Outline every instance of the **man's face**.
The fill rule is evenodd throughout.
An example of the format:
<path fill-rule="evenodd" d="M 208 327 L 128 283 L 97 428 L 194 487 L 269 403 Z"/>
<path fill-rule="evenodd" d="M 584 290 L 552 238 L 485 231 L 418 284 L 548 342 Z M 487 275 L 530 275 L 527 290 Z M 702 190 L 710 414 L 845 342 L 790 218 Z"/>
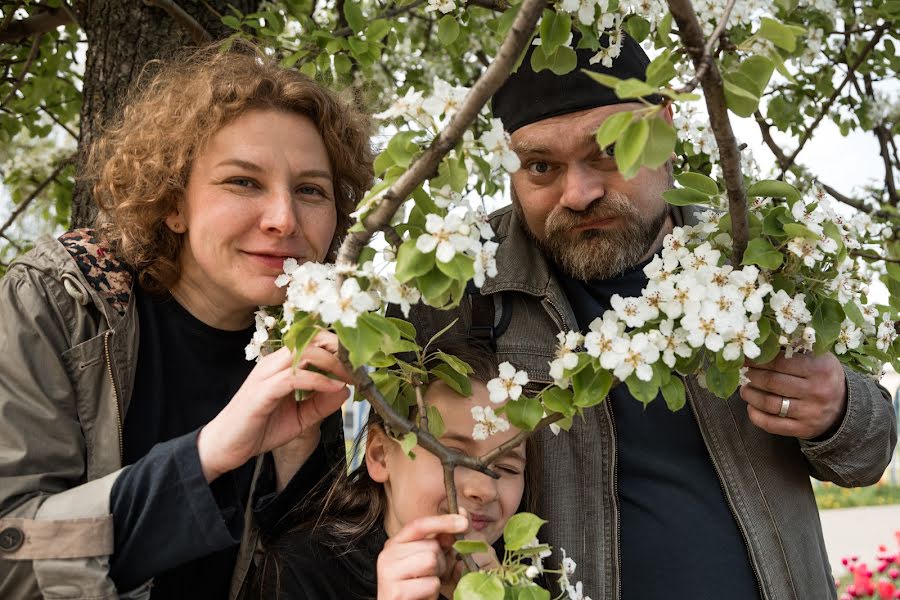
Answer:
<path fill-rule="evenodd" d="M 666 164 L 655 171 L 642 167 L 634 178 L 627 180 L 618 172 L 614 157 L 607 152 L 601 152 L 595 140 L 595 132 L 608 117 L 618 112 L 640 108 L 639 104 L 618 104 L 554 117 L 524 126 L 511 134 L 512 146 L 521 160 L 522 168 L 511 176 L 514 207 L 530 235 L 545 254 L 571 276 L 581 280 L 605 279 L 620 273 L 637 264 L 657 247 L 668 228 L 668 210 L 661 194 L 671 187 L 670 167 Z M 667 109 L 662 116 L 671 122 L 671 112 Z"/>

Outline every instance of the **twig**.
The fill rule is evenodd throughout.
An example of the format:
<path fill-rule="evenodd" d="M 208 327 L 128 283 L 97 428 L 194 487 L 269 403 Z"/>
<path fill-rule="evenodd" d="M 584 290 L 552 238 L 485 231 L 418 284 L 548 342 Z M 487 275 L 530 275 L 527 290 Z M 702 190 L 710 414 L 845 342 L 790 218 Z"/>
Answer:
<path fill-rule="evenodd" d="M 719 150 L 721 166 L 729 201 L 729 211 L 732 223 L 733 250 L 731 260 L 734 265 L 740 265 L 748 242 L 749 232 L 746 199 L 741 168 L 741 159 L 728 114 L 722 78 L 714 61 L 710 58 L 700 80 L 704 94 L 711 124 Z M 668 0 L 669 8 L 678 26 L 679 35 L 692 58 L 697 72 L 704 63 L 704 40 L 698 19 L 689 0 Z"/>
<path fill-rule="evenodd" d="M 504 0 L 467 0 L 465 4 L 466 7 L 473 6 L 478 6 L 496 12 L 504 12 L 510 8 L 510 5 Z"/>
<path fill-rule="evenodd" d="M 11 23 L 5 31 L 0 32 L 0 43 L 14 43 L 33 35 L 47 32 L 55 29 L 60 26 L 69 24 L 74 22 L 69 14 L 61 8 L 56 8 Z"/>
<path fill-rule="evenodd" d="M 411 11 L 426 3 L 427 0 L 415 0 L 414 2 L 401 6 L 395 6 L 378 15 L 375 19 L 389 19 Z M 354 35 L 355 32 L 348 25 L 335 30 L 332 35 L 335 37 L 348 37 Z M 345 19 L 342 10 L 339 18 Z"/>
<path fill-rule="evenodd" d="M 73 159 L 74 155 L 61 161 L 46 179 L 26 198 L 19 204 L 4 224 L 0 226 L 0 235 L 5 236 L 5 232 L 13 223 L 28 207 L 52 181 L 54 181 L 59 174 Z"/>
<path fill-rule="evenodd" d="M 4 233 L 5 234 L 0 234 L 0 238 L 4 239 L 19 252 L 23 252 L 24 247 L 19 244 L 14 240 L 8 236 Z"/>
<path fill-rule="evenodd" d="M 385 225 L 381 229 L 383 233 L 386 240 L 395 248 L 399 248 L 399 246 L 403 244 L 403 239 L 393 227 L 389 225 Z"/>
<path fill-rule="evenodd" d="M 40 110 L 50 117 L 54 122 L 68 133 L 73 139 L 78 140 L 78 135 L 65 124 L 51 112 L 43 105 L 39 105 L 38 108 Z"/>
<path fill-rule="evenodd" d="M 352 264 L 357 258 L 373 232 L 379 230 L 388 223 L 402 203 L 411 192 L 435 172 L 441 160 L 457 143 L 483 106 L 506 79 L 530 37 L 544 4 L 544 0 L 525 0 L 514 22 L 495 59 L 473 86 L 462 105 L 445 130 L 436 137 L 430 146 L 393 185 L 380 194 L 378 205 L 364 220 L 365 231 L 351 233 L 345 239 L 338 254 L 337 263 Z"/>
<path fill-rule="evenodd" d="M 537 431 L 554 423 L 562 419 L 564 415 L 560 413 L 556 413 L 545 417 L 539 421 L 532 431 L 521 431 L 512 438 L 484 455 L 480 457 L 480 461 L 488 465 L 508 451 L 514 449 L 524 442 Z"/>
<path fill-rule="evenodd" d="M 429 431 L 429 426 L 427 412 L 427 407 L 425 402 L 421 384 L 416 384 L 415 389 L 416 399 L 418 411 L 418 416 L 419 428 L 426 431 Z"/>
<path fill-rule="evenodd" d="M 798 155 L 808 141 L 819 124 L 831 108 L 843 89 L 852 78 L 853 73 L 860 66 L 867 56 L 875 47 L 880 40 L 887 27 L 887 22 L 876 28 L 875 34 L 857 58 L 852 65 L 848 64 L 848 72 L 841 84 L 837 87 L 823 106 L 814 122 L 805 131 L 800 140 L 796 149 L 790 156 L 786 158 L 786 162 L 781 165 L 782 175 L 793 165 Z"/>
<path fill-rule="evenodd" d="M 849 253 L 853 256 L 870 260 L 881 261 L 900 264 L 900 258 L 887 257 L 858 251 L 852 251 Z"/>
<path fill-rule="evenodd" d="M 162 9 L 167 13 L 190 34 L 195 43 L 202 45 L 213 41 L 213 36 L 173 0 L 143 0 L 145 5 Z"/>
<path fill-rule="evenodd" d="M 754 116 L 759 126 L 763 140 L 775 157 L 779 167 L 787 163 L 787 157 L 772 136 L 770 130 L 773 125 L 766 121 L 761 113 L 758 109 L 754 112 Z"/>
<path fill-rule="evenodd" d="M 0 108 L 4 107 L 10 100 L 14 98 L 16 94 L 21 87 L 34 61 L 39 53 L 41 40 L 43 34 L 39 34 L 34 37 L 30 51 L 20 73 L 9 92 L 0 103 Z"/>
<path fill-rule="evenodd" d="M 702 63 L 697 69 L 694 76 L 689 83 L 677 91 L 679 93 L 688 93 L 694 90 L 700 82 L 706 71 L 713 59 L 713 49 L 717 41 L 724 32 L 733 9 L 737 0 L 730 0 L 725 8 L 721 19 L 704 47 L 703 54 L 704 58 Z"/>
<path fill-rule="evenodd" d="M 891 159 L 889 141 L 892 137 L 890 132 L 882 122 L 875 127 L 874 132 L 879 143 L 880 153 L 883 160 L 885 171 L 884 180 L 890 203 L 896 205 L 898 202 L 898 195 L 896 185 L 894 179 L 894 166 Z M 863 79 L 867 96 L 874 98 L 875 94 L 870 74 L 864 74 Z"/>
<path fill-rule="evenodd" d="M 459 510 L 457 496 L 455 481 L 455 469 L 451 466 L 445 463 L 443 467 L 445 489 L 447 489 L 448 514 L 459 514 Z M 470 571 L 478 571 L 478 566 L 470 556 L 464 553 L 461 558 L 466 568 Z M 464 539 L 464 534 L 456 534 L 455 537 L 458 541 Z"/>
<path fill-rule="evenodd" d="M 79 16 L 75 10 L 71 7 L 69 5 L 68 1 L 62 0 L 60 7 L 63 12 L 70 18 L 72 22 L 76 24 L 83 29 L 83 24 Z"/>

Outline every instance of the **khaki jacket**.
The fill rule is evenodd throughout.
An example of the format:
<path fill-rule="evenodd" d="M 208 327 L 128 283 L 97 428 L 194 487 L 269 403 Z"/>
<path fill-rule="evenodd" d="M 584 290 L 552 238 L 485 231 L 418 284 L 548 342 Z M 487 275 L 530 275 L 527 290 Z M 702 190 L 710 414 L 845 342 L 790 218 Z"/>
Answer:
<path fill-rule="evenodd" d="M 122 424 L 129 405 L 135 373 L 139 334 L 135 303 L 129 302 L 132 280 L 130 272 L 100 247 L 88 230 L 79 230 L 62 236 L 67 246 L 52 238 L 40 239 L 33 250 L 15 262 L 0 282 L 0 598 L 22 600 L 36 598 L 106 600 L 120 597 L 108 576 L 108 559 L 114 543 L 110 498 L 112 486 L 122 470 Z M 255 530 L 247 525 L 233 580 L 233 599 L 248 570 L 255 541 Z M 149 583 L 121 598 L 149 598 Z"/>
<path fill-rule="evenodd" d="M 897 438 L 895 421 L 888 393 L 871 379 L 846 370 L 848 401 L 846 416 L 836 433 L 826 441 L 816 443 L 768 434 L 749 422 L 745 404 L 737 394 L 723 401 L 700 387 L 693 377 L 685 379 L 688 398 L 725 495 L 745 541 L 763 600 L 818 600 L 836 597 L 809 476 L 848 487 L 877 483 L 890 460 Z M 583 419 L 576 418 L 570 431 L 554 436 L 547 428 L 536 434 L 543 461 L 539 513 L 550 522 L 542 531 L 542 540 L 567 551 L 580 565 L 575 577 L 583 582 L 585 594 L 596 600 L 620 600 L 619 535 L 615 429 L 608 401 L 586 410 Z M 572 309 L 539 250 L 529 240 L 509 206 L 491 215 L 499 246 L 497 254 L 498 277 L 486 280 L 480 294 L 494 297 L 495 323 L 509 322 L 496 340 L 497 357 L 527 371 L 535 389 L 551 382 L 548 363 L 554 358 L 558 332 L 578 328 Z M 472 302 L 468 295 L 457 310 L 439 311 L 418 304 L 409 318 L 424 341 L 458 318 L 449 335 L 467 335 L 472 318 Z M 676 210 L 676 224 L 683 224 L 685 214 Z"/>

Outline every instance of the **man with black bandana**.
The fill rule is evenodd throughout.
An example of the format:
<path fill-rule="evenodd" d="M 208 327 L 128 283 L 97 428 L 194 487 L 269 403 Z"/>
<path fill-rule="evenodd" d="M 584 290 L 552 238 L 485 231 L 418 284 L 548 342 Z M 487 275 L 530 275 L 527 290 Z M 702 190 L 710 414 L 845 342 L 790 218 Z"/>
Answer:
<path fill-rule="evenodd" d="M 659 397 L 645 409 L 622 385 L 557 437 L 545 429 L 537 434 L 544 462 L 540 514 L 551 522 L 542 530 L 543 540 L 575 557 L 585 594 L 594 600 L 701 599 L 823 599 L 836 597 L 809 476 L 848 486 L 868 485 L 880 479 L 896 443 L 895 422 L 888 394 L 872 380 L 844 369 L 832 354 L 821 356 L 801 355 L 750 368 L 749 382 L 727 401 L 717 398 L 686 377 L 687 407 L 671 413 Z M 578 68 L 564 76 L 532 71 L 528 56 L 493 99 L 493 112 L 502 120 L 523 167 L 511 176 L 513 204 L 490 216 L 498 244 L 498 274 L 452 312 L 416 306 L 410 318 L 424 341 L 458 317 L 451 334 L 491 342 L 500 359 L 525 370 L 538 387 L 550 382 L 548 362 L 554 358 L 558 331 L 582 330 L 609 308 L 612 295 L 638 296 L 647 282 L 643 270 L 674 226 L 693 222 L 690 211 L 667 207 L 660 194 L 671 187 L 671 164 L 656 170 L 643 168 L 629 181 L 619 173 L 611 152 L 601 152 L 593 136 L 608 117 L 642 105 L 618 99 L 612 90 L 594 83 L 581 69 L 644 80 L 648 59 L 639 46 L 625 35 L 621 54 L 609 69 L 588 61 L 593 52 L 578 49 Z M 672 110 L 667 105 L 659 117 L 671 122 Z M 783 413 L 784 398 L 790 399 L 789 412 Z"/>

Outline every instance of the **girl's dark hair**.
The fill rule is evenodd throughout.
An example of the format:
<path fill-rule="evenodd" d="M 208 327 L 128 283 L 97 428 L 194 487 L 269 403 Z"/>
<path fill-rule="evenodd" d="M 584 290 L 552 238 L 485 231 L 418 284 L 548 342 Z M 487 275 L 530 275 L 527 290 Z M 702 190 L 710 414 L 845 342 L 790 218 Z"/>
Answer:
<path fill-rule="evenodd" d="M 297 504 L 283 519 L 277 531 L 262 540 L 265 550 L 258 574 L 258 588 L 273 586 L 277 589 L 281 563 L 288 558 L 291 537 L 299 532 L 314 531 L 317 540 L 334 548 L 339 552 L 349 551 L 363 537 L 376 531 L 383 521 L 387 506 L 387 499 L 382 484 L 371 479 L 364 461 L 347 476 L 347 461 L 341 460 L 307 497 Z M 498 376 L 498 366 L 495 354 L 483 346 L 445 342 L 439 349 L 468 363 L 472 368 L 471 380 L 485 383 Z M 519 511 L 536 512 L 541 476 L 541 463 L 533 436 L 526 441 L 525 487 Z M 374 410 L 370 410 L 367 424 L 354 440 L 350 455 L 357 456 L 365 441 L 365 434 L 374 427 L 382 427 L 383 420 Z"/>

